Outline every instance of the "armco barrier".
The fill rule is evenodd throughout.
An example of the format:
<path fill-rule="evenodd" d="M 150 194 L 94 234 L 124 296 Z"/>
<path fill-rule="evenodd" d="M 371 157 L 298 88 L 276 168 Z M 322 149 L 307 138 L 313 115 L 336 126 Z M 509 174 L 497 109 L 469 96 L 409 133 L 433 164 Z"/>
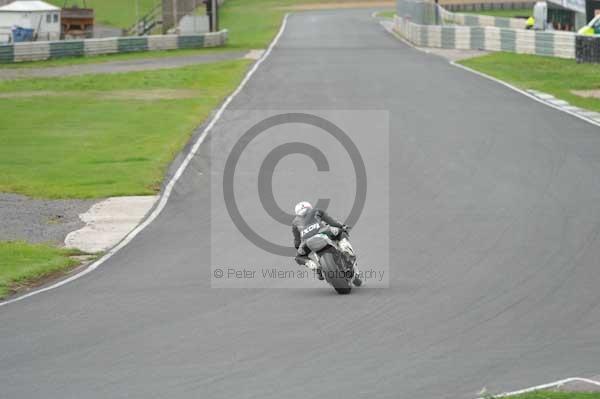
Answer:
<path fill-rule="evenodd" d="M 42 42 L 31 42 L 0 45 L 0 63 L 6 63 L 43 60 L 71 56 L 82 56 L 133 52 L 190 48 L 215 47 L 225 45 L 227 38 L 227 29 L 219 32 L 194 35 L 158 35 L 135 37 L 129 37 L 60 41 Z"/>
<path fill-rule="evenodd" d="M 465 49 L 474 49 L 492 51 L 505 51 L 518 53 L 542 55 L 573 59 L 575 58 L 575 34 L 568 32 L 545 32 L 487 26 L 450 26 L 422 25 L 416 24 L 405 18 L 395 16 L 393 27 L 395 31 L 410 42 L 418 46 L 429 47 Z"/>

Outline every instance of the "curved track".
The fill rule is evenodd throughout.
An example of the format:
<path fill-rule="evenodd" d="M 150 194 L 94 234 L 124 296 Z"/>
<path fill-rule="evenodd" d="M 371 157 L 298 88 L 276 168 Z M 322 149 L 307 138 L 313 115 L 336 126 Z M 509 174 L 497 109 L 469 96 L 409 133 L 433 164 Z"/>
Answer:
<path fill-rule="evenodd" d="M 97 270 L 65 286 L 0 308 L 0 396 L 14 398 L 156 398 L 305 398 L 318 397 L 471 398 L 485 385 L 491 392 L 511 390 L 567 377 L 598 374 L 600 351 L 600 131 L 596 127 L 531 100 L 500 85 L 454 67 L 439 58 L 415 51 L 392 38 L 363 10 L 300 13 L 291 16 L 281 40 L 226 113 L 247 108 L 385 109 L 390 111 L 391 288 L 358 290 L 349 296 L 336 296 L 327 289 L 210 289 L 210 176 L 206 172 L 208 152 L 205 145 L 178 183 L 164 211 L 148 228 Z M 206 144 L 229 150 L 236 132 L 218 122 Z M 377 245 L 375 237 L 355 232 L 359 251 Z M 240 263 L 260 260 L 239 254 Z M 375 150 L 367 144 L 359 149 L 365 153 Z M 230 251 L 224 239 L 222 251 Z"/>

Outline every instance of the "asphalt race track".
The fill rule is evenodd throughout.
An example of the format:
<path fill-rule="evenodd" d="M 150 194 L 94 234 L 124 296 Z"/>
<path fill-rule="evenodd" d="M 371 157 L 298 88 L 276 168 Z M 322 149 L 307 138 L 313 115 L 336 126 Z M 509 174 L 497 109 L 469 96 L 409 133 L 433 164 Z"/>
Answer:
<path fill-rule="evenodd" d="M 600 372 L 600 129 L 539 103 L 503 86 L 448 64 L 445 60 L 412 49 L 388 34 L 365 10 L 304 12 L 292 15 L 277 46 L 233 102 L 178 183 L 164 211 L 148 228 L 97 270 L 65 286 L 0 308 L 0 396 L 10 398 L 273 398 L 360 397 L 428 399 L 437 398 L 474 398 L 484 386 L 491 392 L 509 391 L 572 376 L 593 376 Z M 307 281 L 305 289 L 211 289 L 211 271 L 221 255 L 242 264 L 258 264 L 271 256 L 241 249 L 247 245 L 221 233 L 212 212 L 220 214 L 225 205 L 211 196 L 211 172 L 208 161 L 211 153 L 226 156 L 249 123 L 239 116 L 251 109 L 292 110 L 384 110 L 389 112 L 390 140 L 382 147 L 389 151 L 389 209 L 367 200 L 365 215 L 352 234 L 358 253 L 375 260 L 383 238 L 372 229 L 389 224 L 389 288 L 356 289 L 350 296 L 339 296 L 322 283 Z M 292 239 L 289 229 L 279 226 L 248 196 L 236 198 L 241 208 L 257 207 L 252 223 Z M 294 182 L 278 179 L 282 207 L 305 193 Z M 365 157 L 382 151 L 381 136 L 367 131 L 369 141 L 353 136 Z"/>

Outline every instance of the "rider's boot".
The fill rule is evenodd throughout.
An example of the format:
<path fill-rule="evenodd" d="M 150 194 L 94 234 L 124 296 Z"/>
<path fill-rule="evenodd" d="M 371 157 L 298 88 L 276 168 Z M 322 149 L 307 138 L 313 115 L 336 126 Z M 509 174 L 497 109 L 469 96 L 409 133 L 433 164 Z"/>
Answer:
<path fill-rule="evenodd" d="M 353 276 L 352 283 L 357 287 L 361 286 L 363 282 L 360 276 L 360 272 L 357 265 L 357 258 L 349 241 L 345 236 L 339 241 L 339 245 L 342 252 L 346 257 L 349 263 L 353 265 L 352 268 Z"/>

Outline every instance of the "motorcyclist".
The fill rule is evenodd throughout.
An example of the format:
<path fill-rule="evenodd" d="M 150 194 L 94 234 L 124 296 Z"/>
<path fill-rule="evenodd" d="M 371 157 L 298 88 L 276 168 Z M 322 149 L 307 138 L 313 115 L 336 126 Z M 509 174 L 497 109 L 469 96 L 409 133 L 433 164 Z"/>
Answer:
<path fill-rule="evenodd" d="M 306 227 L 317 223 L 321 225 L 324 223 L 330 226 L 336 227 L 341 229 L 339 240 L 348 239 L 347 231 L 349 231 L 350 227 L 329 216 L 324 210 L 313 208 L 309 202 L 304 201 L 299 203 L 295 207 L 295 217 L 292 223 L 292 230 L 294 238 L 294 245 L 297 250 L 296 262 L 300 265 L 306 266 L 310 260 L 308 256 L 310 251 L 304 245 L 304 241 L 309 238 L 318 233 L 318 229 L 313 229 L 303 233 Z M 319 280 L 324 280 L 321 270 L 317 268 Z M 351 254 L 352 258 L 355 255 Z"/>

